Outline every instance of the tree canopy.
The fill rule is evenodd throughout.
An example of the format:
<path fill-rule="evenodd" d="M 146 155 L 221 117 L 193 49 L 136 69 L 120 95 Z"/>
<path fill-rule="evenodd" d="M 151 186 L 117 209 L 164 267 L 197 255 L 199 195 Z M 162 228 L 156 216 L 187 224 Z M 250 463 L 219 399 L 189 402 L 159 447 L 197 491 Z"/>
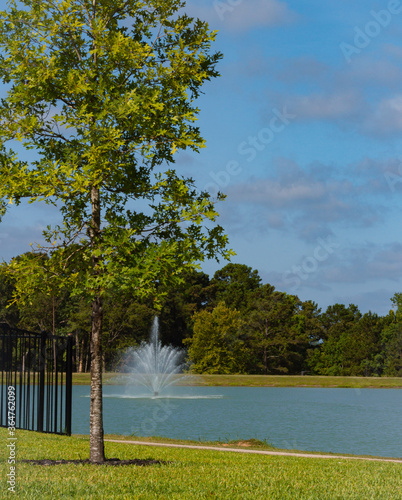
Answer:
<path fill-rule="evenodd" d="M 195 314 L 194 323 L 194 333 L 192 337 L 184 341 L 185 345 L 189 346 L 188 351 L 189 357 L 193 363 L 192 369 L 195 373 L 218 374 L 216 373 L 227 374 L 246 373 L 248 353 L 247 347 L 241 337 L 241 330 L 243 323 L 240 313 L 236 310 L 229 308 L 221 301 L 212 311 L 203 310 Z"/>
<path fill-rule="evenodd" d="M 62 277 L 74 280 L 74 288 L 94 295 L 114 287 L 136 287 L 138 293 L 148 293 L 180 273 L 181 267 L 224 251 L 226 239 L 220 226 L 208 227 L 202 224 L 204 218 L 215 220 L 217 213 L 207 193 L 197 193 L 191 179 L 180 178 L 168 165 L 174 162 L 174 152 L 188 148 L 198 151 L 205 144 L 195 123 L 198 111 L 194 103 L 204 82 L 218 75 L 215 68 L 221 54 L 207 54 L 216 33 L 210 33 L 206 24 L 183 15 L 174 16 L 183 2 L 162 0 L 144 2 L 107 0 L 85 1 L 24 0 L 10 3 L 9 11 L 3 12 L 0 24 L 0 74 L 4 83 L 9 85 L 8 95 L 0 105 L 1 131 L 4 145 L 10 141 L 20 141 L 25 148 L 35 149 L 39 157 L 31 162 L 24 162 L 3 147 L 0 195 L 17 204 L 24 198 L 34 201 L 41 200 L 60 206 L 64 223 L 45 232 L 50 245 L 55 242 L 53 252 L 61 252 L 59 266 L 70 258 L 72 241 L 80 244 L 73 252 L 80 252 L 82 268 Z"/>
<path fill-rule="evenodd" d="M 247 306 L 248 296 L 249 292 L 258 289 L 261 283 L 261 279 L 258 274 L 258 271 L 254 270 L 250 267 L 242 264 L 229 263 L 215 273 L 212 282 L 215 294 L 215 303 L 222 301 L 228 306 L 239 310 Z"/>

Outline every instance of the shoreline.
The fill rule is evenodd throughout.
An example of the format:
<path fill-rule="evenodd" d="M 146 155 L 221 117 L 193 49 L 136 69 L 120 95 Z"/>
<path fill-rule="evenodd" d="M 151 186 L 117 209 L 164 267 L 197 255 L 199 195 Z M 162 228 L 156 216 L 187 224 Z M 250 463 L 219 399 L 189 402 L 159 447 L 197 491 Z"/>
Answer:
<path fill-rule="evenodd" d="M 187 374 L 189 375 L 179 376 L 175 385 L 180 386 L 206 387 L 210 386 L 219 387 L 280 387 L 320 388 L 389 389 L 402 389 L 402 377 L 360 377 L 300 375 L 203 375 Z M 128 381 L 128 375 L 123 373 L 112 373 L 108 372 L 103 374 L 103 381 L 104 385 L 131 385 Z M 73 373 L 73 385 L 90 385 L 90 373 Z"/>

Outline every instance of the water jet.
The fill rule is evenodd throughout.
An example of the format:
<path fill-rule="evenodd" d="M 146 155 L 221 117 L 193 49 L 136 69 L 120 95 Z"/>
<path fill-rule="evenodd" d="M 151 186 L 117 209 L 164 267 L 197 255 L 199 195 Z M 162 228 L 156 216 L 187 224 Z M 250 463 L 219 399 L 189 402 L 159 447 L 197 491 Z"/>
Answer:
<path fill-rule="evenodd" d="M 163 346 L 159 336 L 159 320 L 156 316 L 153 322 L 149 342 L 143 342 L 138 348 L 129 348 L 126 360 L 126 368 L 130 373 L 129 378 L 135 383 L 147 388 L 154 398 L 159 397 L 161 392 L 167 387 L 172 385 L 179 379 L 178 375 L 183 371 L 184 364 L 185 351 L 176 347 L 170 346 Z"/>

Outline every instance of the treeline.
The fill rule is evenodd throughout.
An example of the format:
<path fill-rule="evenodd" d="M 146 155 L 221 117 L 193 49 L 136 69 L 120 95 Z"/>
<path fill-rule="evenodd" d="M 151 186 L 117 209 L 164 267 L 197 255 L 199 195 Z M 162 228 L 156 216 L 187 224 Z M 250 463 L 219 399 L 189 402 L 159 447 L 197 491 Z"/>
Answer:
<path fill-rule="evenodd" d="M 247 374 L 304 374 L 362 376 L 402 376 L 402 294 L 398 293 L 391 299 L 395 309 L 383 317 L 370 312 L 363 315 L 355 305 L 334 304 L 323 313 L 313 301 L 301 301 L 297 296 L 278 291 L 271 285 L 262 283 L 257 270 L 241 264 L 228 264 L 211 277 L 202 272 L 190 272 L 184 276 L 182 285 L 168 291 L 161 310 L 155 310 L 152 300 L 140 301 L 118 289 L 114 295 L 105 297 L 103 335 L 104 369 L 110 371 L 124 370 L 124 352 L 126 348 L 137 345 L 148 338 L 150 326 L 155 313 L 159 315 L 163 343 L 187 348 L 191 370 L 196 373 Z M 76 346 L 76 371 L 88 371 L 90 367 L 90 305 L 68 290 L 53 290 L 44 284 L 39 291 L 22 302 L 13 302 L 16 280 L 5 262 L 0 267 L 0 322 L 32 331 L 45 330 L 59 335 L 74 334 Z"/>

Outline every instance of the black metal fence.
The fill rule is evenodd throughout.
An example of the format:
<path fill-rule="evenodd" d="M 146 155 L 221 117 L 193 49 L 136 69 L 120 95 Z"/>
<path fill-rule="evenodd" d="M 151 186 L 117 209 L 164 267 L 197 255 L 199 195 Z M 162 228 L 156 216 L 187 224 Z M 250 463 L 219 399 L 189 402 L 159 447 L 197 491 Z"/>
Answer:
<path fill-rule="evenodd" d="M 10 427 L 10 420 L 15 422 L 14 428 L 50 433 L 71 435 L 72 391 L 72 360 L 73 340 L 72 336 L 64 337 L 48 335 L 47 333 L 38 334 L 10 327 L 0 323 L 0 359 L 1 387 L 0 410 L 0 427 Z"/>

